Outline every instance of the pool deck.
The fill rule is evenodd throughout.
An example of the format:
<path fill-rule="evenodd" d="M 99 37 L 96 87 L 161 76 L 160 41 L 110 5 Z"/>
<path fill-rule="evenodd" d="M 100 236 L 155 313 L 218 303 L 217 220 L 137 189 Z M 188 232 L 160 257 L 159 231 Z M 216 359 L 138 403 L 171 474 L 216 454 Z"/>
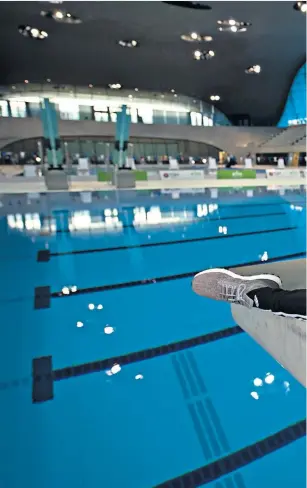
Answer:
<path fill-rule="evenodd" d="M 295 178 L 291 179 L 281 178 L 272 178 L 268 179 L 264 178 L 254 179 L 230 179 L 220 180 L 212 179 L 197 180 L 149 181 L 136 182 L 136 189 L 150 189 L 154 190 L 159 189 L 196 188 L 244 187 L 275 186 L 282 187 L 299 186 L 307 183 L 303 178 Z M 23 179 L 8 178 L 5 180 L 0 180 L 0 194 L 15 193 L 41 193 L 47 191 L 44 180 L 36 181 L 31 180 L 27 181 Z M 114 190 L 114 187 L 108 183 L 85 179 L 83 181 L 71 181 L 69 191 L 99 191 Z"/>

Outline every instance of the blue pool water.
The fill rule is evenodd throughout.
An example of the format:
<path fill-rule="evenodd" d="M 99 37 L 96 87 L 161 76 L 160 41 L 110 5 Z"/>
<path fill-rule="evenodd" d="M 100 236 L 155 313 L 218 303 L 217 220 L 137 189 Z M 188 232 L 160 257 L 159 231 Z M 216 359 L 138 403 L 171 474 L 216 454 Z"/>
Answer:
<path fill-rule="evenodd" d="M 300 424 L 306 417 L 305 389 L 233 322 L 229 305 L 204 299 L 191 292 L 191 279 L 195 272 L 210 267 L 229 267 L 268 260 L 280 260 L 306 256 L 306 209 L 304 188 L 280 191 L 259 188 L 250 190 L 143 191 L 9 195 L 2 195 L 0 209 L 1 273 L 0 277 L 1 335 L 0 348 L 1 447 L 0 487 L 64 488 L 135 488 L 207 486 L 211 488 L 305 487 L 306 447 Z"/>

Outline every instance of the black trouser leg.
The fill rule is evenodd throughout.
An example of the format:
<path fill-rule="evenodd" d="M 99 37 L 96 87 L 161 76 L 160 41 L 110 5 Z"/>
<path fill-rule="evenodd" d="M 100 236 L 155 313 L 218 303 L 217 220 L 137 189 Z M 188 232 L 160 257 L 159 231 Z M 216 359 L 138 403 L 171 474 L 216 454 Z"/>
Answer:
<path fill-rule="evenodd" d="M 254 300 L 254 305 L 255 307 L 258 299 L 259 308 L 265 310 L 270 310 L 273 312 L 282 312 L 287 314 L 300 315 L 306 316 L 306 289 L 301 289 L 290 291 L 280 289 L 262 288 L 251 291 L 247 295 Z M 256 300 L 254 299 L 256 295 Z"/>

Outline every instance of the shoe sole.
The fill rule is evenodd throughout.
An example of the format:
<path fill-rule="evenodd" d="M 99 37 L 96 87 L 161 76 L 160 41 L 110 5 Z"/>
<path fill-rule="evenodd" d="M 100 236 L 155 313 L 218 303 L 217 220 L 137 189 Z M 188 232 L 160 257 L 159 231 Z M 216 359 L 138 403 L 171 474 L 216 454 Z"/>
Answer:
<path fill-rule="evenodd" d="M 262 279 L 269 280 L 273 281 L 281 287 L 282 287 L 282 282 L 280 278 L 278 276 L 269 274 L 264 274 L 248 276 L 244 276 L 240 275 L 228 270 L 216 268 L 217 269 L 210 269 L 203 271 L 199 273 L 194 276 L 193 281 L 198 277 L 199 277 L 206 274 L 213 273 L 221 273 L 225 274 L 234 278 L 250 281 Z"/>

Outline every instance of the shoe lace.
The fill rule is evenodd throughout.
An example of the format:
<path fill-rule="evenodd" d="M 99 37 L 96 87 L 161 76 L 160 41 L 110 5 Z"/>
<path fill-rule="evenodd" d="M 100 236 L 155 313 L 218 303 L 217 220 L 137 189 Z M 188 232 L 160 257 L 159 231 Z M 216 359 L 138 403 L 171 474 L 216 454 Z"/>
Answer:
<path fill-rule="evenodd" d="M 246 291 L 246 285 L 241 283 L 242 284 L 236 285 L 230 284 L 226 282 L 220 282 L 221 290 L 220 294 L 222 299 L 229 302 L 239 304 L 251 308 L 253 307 L 253 300 L 247 296 Z"/>

